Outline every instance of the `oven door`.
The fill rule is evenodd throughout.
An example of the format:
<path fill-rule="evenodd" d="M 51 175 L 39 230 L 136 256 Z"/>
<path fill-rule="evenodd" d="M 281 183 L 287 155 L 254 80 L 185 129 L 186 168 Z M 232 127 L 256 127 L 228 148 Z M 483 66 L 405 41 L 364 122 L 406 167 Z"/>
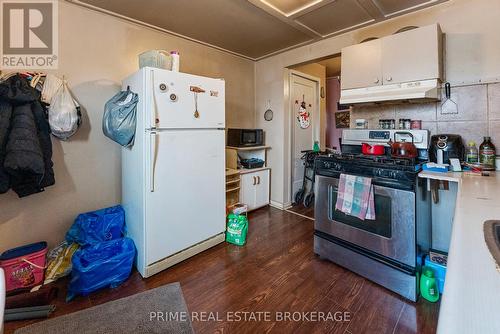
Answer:
<path fill-rule="evenodd" d="M 339 180 L 333 177 L 317 176 L 316 181 L 315 229 L 329 235 L 387 258 L 410 266 L 415 268 L 416 256 L 415 202 L 415 192 L 374 185 L 374 195 L 376 220 L 361 220 L 357 218 L 343 213 L 335 209 L 338 191 Z"/>

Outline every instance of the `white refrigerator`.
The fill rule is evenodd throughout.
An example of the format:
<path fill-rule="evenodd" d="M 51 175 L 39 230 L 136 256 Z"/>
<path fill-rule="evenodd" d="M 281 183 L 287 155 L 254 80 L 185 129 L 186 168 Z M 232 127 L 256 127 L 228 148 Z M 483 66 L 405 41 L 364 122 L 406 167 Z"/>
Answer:
<path fill-rule="evenodd" d="M 224 241 L 225 220 L 225 80 L 203 77 L 145 67 L 123 81 L 123 89 L 129 88 L 139 96 L 135 141 L 132 148 L 122 148 L 122 204 L 126 213 L 127 235 L 134 240 L 137 250 L 136 267 L 143 277 L 149 277 L 185 259 Z"/>

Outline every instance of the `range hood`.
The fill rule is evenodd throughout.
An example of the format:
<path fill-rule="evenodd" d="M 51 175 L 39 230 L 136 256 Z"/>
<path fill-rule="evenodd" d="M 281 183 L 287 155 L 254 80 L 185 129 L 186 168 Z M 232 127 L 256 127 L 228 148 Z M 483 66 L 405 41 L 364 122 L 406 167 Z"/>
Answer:
<path fill-rule="evenodd" d="M 426 80 L 409 82 L 397 84 L 383 85 L 368 87 L 364 88 L 346 89 L 342 90 L 341 93 L 340 104 L 350 105 L 357 104 L 366 104 L 390 102 L 399 102 L 406 101 L 411 102 L 436 101 L 440 99 L 440 88 L 441 86 L 438 79 L 432 79 L 430 80 Z"/>

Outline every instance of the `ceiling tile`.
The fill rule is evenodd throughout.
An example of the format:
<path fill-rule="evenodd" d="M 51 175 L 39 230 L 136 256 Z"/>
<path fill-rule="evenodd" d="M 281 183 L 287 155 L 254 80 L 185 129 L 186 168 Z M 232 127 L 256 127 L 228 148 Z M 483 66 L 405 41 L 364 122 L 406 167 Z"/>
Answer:
<path fill-rule="evenodd" d="M 257 58 L 276 51 L 311 40 L 309 36 L 253 5 L 246 0 L 149 0 L 145 1 L 129 0 L 79 0 L 82 2 L 186 36 L 253 58 Z"/>
<path fill-rule="evenodd" d="M 361 5 L 359 5 L 357 1 L 349 0 L 338 0 L 319 8 L 297 18 L 297 21 L 315 31 L 323 35 L 327 35 L 373 20 L 373 19 Z"/>
<path fill-rule="evenodd" d="M 309 7 L 310 6 L 320 1 L 316 0 L 260 0 L 263 2 L 270 5 L 287 15 L 303 8 Z"/>
<path fill-rule="evenodd" d="M 375 4 L 380 10 L 384 16 L 388 16 L 394 13 L 408 9 L 413 7 L 422 5 L 427 3 L 434 2 L 434 0 L 407 0 L 403 1 L 399 0 L 372 0 Z"/>
<path fill-rule="evenodd" d="M 66 0 L 82 5 L 111 12 L 190 38 L 209 44 L 252 59 L 257 59 L 316 40 L 328 37 L 336 33 L 354 29 L 398 15 L 444 2 L 449 0 L 242 0 L 75 0 Z M 288 16 L 280 15 L 280 11 Z"/>

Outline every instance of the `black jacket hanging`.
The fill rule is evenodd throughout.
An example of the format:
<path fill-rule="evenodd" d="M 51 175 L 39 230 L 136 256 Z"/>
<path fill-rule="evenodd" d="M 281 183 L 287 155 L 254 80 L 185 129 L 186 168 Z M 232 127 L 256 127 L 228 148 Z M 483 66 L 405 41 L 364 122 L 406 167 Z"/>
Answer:
<path fill-rule="evenodd" d="M 26 79 L 18 75 L 8 79 L 0 85 L 0 192 L 7 192 L 9 185 L 21 197 L 40 192 L 46 187 L 55 184 L 52 159 L 52 150 L 49 125 L 47 120 L 45 108 L 39 103 L 40 93 L 30 86 Z M 9 124 L 6 131 L 3 122 L 9 119 Z"/>

